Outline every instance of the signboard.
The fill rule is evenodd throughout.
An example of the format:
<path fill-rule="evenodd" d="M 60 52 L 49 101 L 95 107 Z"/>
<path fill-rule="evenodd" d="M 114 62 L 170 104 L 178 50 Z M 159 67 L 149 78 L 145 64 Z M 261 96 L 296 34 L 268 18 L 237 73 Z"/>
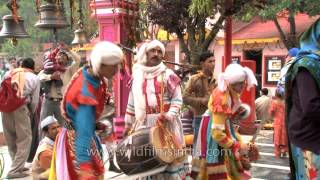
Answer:
<path fill-rule="evenodd" d="M 280 55 L 278 55 L 273 56 L 266 56 L 264 57 L 265 67 L 265 84 L 270 85 L 276 85 L 280 77 L 280 73 L 281 69 L 283 66 L 285 62 L 285 56 Z"/>

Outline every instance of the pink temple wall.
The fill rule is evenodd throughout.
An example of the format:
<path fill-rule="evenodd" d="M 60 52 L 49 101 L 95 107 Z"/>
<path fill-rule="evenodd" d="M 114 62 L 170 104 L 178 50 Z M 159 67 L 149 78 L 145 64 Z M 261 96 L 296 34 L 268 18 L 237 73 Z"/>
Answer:
<path fill-rule="evenodd" d="M 102 0 L 91 3 L 91 7 L 94 12 L 92 16 L 97 18 L 99 25 L 99 40 L 105 40 L 117 43 L 125 44 L 127 36 L 126 35 L 127 28 L 125 20 L 128 18 L 127 11 L 123 8 L 129 7 L 130 11 L 136 10 L 137 8 L 133 1 L 120 1 L 114 0 L 113 2 L 110 0 Z M 126 58 L 120 71 L 115 76 L 113 80 L 113 88 L 115 104 L 115 108 L 116 116 L 114 119 L 114 131 L 117 137 L 121 138 L 124 126 L 124 117 L 126 109 L 129 91 L 130 90 L 127 84 L 131 77 L 130 73 L 131 65 L 131 54 L 124 51 Z M 120 12 L 115 12 L 116 8 Z M 129 14 L 129 18 L 131 17 Z"/>

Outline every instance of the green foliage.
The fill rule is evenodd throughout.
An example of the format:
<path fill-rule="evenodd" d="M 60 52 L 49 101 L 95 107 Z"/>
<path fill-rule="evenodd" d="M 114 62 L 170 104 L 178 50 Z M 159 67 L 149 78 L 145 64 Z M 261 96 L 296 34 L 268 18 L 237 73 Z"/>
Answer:
<path fill-rule="evenodd" d="M 236 17 L 239 19 L 245 21 L 250 21 L 254 17 L 258 15 L 265 20 L 273 20 L 279 32 L 280 36 L 286 47 L 288 49 L 299 46 L 298 39 L 299 33 L 298 35 L 296 31 L 295 18 L 296 13 L 304 13 L 310 16 L 319 15 L 320 13 L 319 0 L 270 0 L 266 7 L 261 9 L 248 9 L 243 13 Z M 286 35 L 279 23 L 277 17 L 286 18 L 290 24 L 290 33 Z"/>
<path fill-rule="evenodd" d="M 195 14 L 202 15 L 209 14 L 213 14 L 214 7 L 212 6 L 214 5 L 213 0 L 192 0 L 192 2 L 189 8 L 190 14 Z"/>
<path fill-rule="evenodd" d="M 144 40 L 149 38 L 148 27 L 149 29 L 149 22 L 148 18 L 147 5 L 145 1 L 140 1 L 138 5 L 139 7 L 138 16 L 138 20 L 136 26 L 136 38 L 137 42 L 140 42 Z"/>
<path fill-rule="evenodd" d="M 33 41 L 32 43 L 32 39 L 28 38 L 29 39 L 18 39 L 18 43 L 17 46 L 13 46 L 10 39 L 7 39 L 5 42 L 2 46 L 2 52 L 4 52 L 8 53 L 9 56 L 24 57 L 33 57 L 34 55 L 35 50 L 38 50 L 35 48 L 40 48 L 38 47 L 32 47 Z M 33 49 L 34 48 L 36 49 Z"/>
<path fill-rule="evenodd" d="M 282 11 L 287 6 L 287 2 L 286 2 L 282 0 L 276 2 L 275 0 L 270 0 L 270 1 L 269 5 L 262 9 L 250 8 L 245 8 L 245 11 L 241 14 L 235 17 L 243 21 L 249 21 L 254 17 L 258 15 L 264 19 L 275 19 L 276 16 L 278 12 Z"/>
<path fill-rule="evenodd" d="M 82 10 L 84 19 L 84 28 L 86 32 L 88 38 L 89 38 L 94 34 L 97 32 L 98 28 L 98 24 L 96 19 L 94 18 L 96 17 L 91 17 L 91 14 L 92 12 L 89 5 L 90 3 L 90 1 L 88 0 L 82 0 Z M 79 19 L 79 14 L 77 13 L 75 14 L 74 15 L 75 23 L 77 23 Z M 78 1 L 75 1 L 75 6 L 78 11 Z M 77 29 L 79 27 L 75 24 L 73 27 L 73 29 Z M 70 42 L 74 39 L 73 30 L 72 33 L 72 40 L 68 42 Z M 68 10 L 67 12 L 69 12 Z M 70 16 L 69 14 L 68 16 Z"/>
<path fill-rule="evenodd" d="M 190 13 L 190 14 L 205 15 L 207 16 L 216 14 L 217 13 L 223 14 L 227 16 L 238 16 L 243 17 L 241 16 L 247 17 L 257 12 L 258 10 L 263 9 L 267 7 L 267 5 L 272 4 L 274 0 L 221 0 L 192 0 L 192 2 L 189 9 Z"/>
<path fill-rule="evenodd" d="M 158 0 L 155 2 L 148 1 L 147 5 L 148 17 L 151 23 L 159 25 L 165 30 L 170 33 L 175 33 L 179 40 L 180 46 L 185 54 L 188 62 L 195 64 L 199 63 L 198 59 L 201 52 L 206 51 L 208 47 L 210 42 L 215 38 L 213 37 L 205 38 L 205 27 L 206 19 L 207 15 L 199 14 L 189 14 L 189 7 L 191 4 L 191 0 L 170 0 L 172 1 L 164 0 Z M 186 33 L 188 38 L 186 40 L 185 38 Z"/>
<path fill-rule="evenodd" d="M 199 64 L 199 55 L 203 52 L 207 50 L 210 44 L 214 39 L 218 32 L 223 26 L 224 19 L 228 16 L 237 16 L 244 15 L 247 9 L 259 9 L 264 8 L 267 3 L 268 5 L 268 0 L 229 0 L 229 2 L 225 0 L 154 0 L 152 1 L 148 1 L 147 7 L 148 17 L 152 23 L 157 24 L 170 33 L 175 33 L 179 39 L 180 47 L 186 56 L 186 60 L 194 64 Z M 208 32 L 205 25 L 211 24 L 212 29 Z M 207 18 L 215 19 L 216 23 L 209 23 Z M 233 2 L 232 6 L 230 2 Z"/>
<path fill-rule="evenodd" d="M 299 9 L 300 11 L 308 13 L 310 16 L 319 15 L 320 13 L 320 11 L 319 0 L 300 0 L 300 5 Z"/>
<path fill-rule="evenodd" d="M 152 23 L 161 25 L 162 27 L 170 33 L 175 33 L 177 28 L 178 29 L 182 30 L 186 28 L 188 21 L 190 22 L 191 21 L 191 17 L 189 16 L 188 9 L 191 2 L 191 0 L 174 0 L 170 1 L 164 0 L 157 0 L 157 2 L 148 1 L 147 8 L 149 18 Z"/>
<path fill-rule="evenodd" d="M 213 13 L 220 12 L 224 13 L 226 15 L 231 15 L 236 19 L 244 21 L 250 21 L 254 17 L 258 16 L 265 20 L 273 20 L 279 32 L 281 38 L 285 45 L 288 49 L 292 47 L 298 47 L 298 34 L 296 33 L 295 20 L 295 15 L 298 13 L 305 13 L 311 16 L 319 15 L 320 11 L 319 0 L 238 0 L 234 1 L 230 0 L 192 0 L 192 3 L 190 7 L 190 14 L 205 14 L 210 12 L 209 9 L 213 8 Z M 277 19 L 279 16 L 287 18 L 287 19 L 290 24 L 290 31 L 289 35 L 285 34 L 282 28 Z M 226 2 L 233 2 L 232 7 L 226 8 Z"/>
<path fill-rule="evenodd" d="M 258 15 L 259 16 L 266 20 L 274 20 L 279 13 L 286 11 L 294 14 L 299 13 L 305 13 L 311 16 L 319 15 L 320 14 L 320 10 L 319 1 L 317 0 L 270 0 L 266 7 L 262 9 L 247 9 L 245 13 L 240 15 L 239 17 L 238 15 L 239 19 L 246 21 L 250 21 L 253 17 Z"/>
<path fill-rule="evenodd" d="M 40 42 L 45 42 L 48 38 L 48 33 L 44 31 L 40 31 L 34 27 L 34 25 L 37 20 L 37 14 L 34 7 L 34 2 L 32 1 L 20 1 L 19 4 L 18 15 L 22 17 L 24 20 L 24 26 L 27 32 L 30 36 L 30 38 L 22 39 L 18 39 L 18 44 L 16 47 L 11 45 L 11 39 L 2 39 L 1 51 L 9 54 L 9 56 L 15 55 L 18 56 L 27 56 L 32 57 L 33 55 L 33 51 L 31 50 L 37 50 L 40 48 L 35 46 L 37 45 L 40 46 Z M 3 16 L 11 13 L 7 7 L 5 2 L 0 4 L 0 16 L 3 17 Z"/>

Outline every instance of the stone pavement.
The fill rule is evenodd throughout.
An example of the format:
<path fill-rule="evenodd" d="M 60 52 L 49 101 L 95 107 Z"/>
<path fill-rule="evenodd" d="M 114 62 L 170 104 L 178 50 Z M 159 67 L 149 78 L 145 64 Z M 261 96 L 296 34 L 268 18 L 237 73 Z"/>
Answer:
<path fill-rule="evenodd" d="M 2 179 L 6 179 L 5 176 L 6 176 L 8 172 L 12 162 L 8 151 L 8 147 L 7 146 L 3 146 L 1 147 L 0 148 L 0 158 L 1 160 L 3 156 L 4 164 L 4 172 L 1 178 Z M 118 173 L 107 171 L 106 171 L 105 175 L 105 179 L 120 179 L 118 180 L 124 179 L 128 180 L 126 175 L 123 175 Z M 20 178 L 12 179 L 13 180 L 32 180 L 31 174 L 31 170 L 29 170 L 30 176 L 24 178 Z M 31 167 L 31 164 L 27 163 L 26 166 L 27 167 Z M 109 165 L 109 163 L 106 163 L 106 169 L 108 169 Z M 104 158 L 108 158 L 107 156 Z M 116 175 L 116 178 L 112 178 L 115 177 Z"/>
<path fill-rule="evenodd" d="M 4 146 L 0 147 L 0 157 L 1 161 L 4 160 L 4 171 L 2 176 L 1 179 L 5 179 L 4 177 L 6 176 L 8 172 L 12 162 L 8 151 L 8 147 L 7 146 Z M 21 178 L 17 178 L 17 180 L 32 180 L 32 179 L 31 175 L 30 177 Z M 29 164 L 26 165 L 29 166 Z M 31 174 L 31 171 L 30 172 Z"/>
<path fill-rule="evenodd" d="M 256 143 L 260 151 L 261 158 L 257 162 L 253 163 L 250 171 L 252 175 L 252 180 L 269 180 L 281 179 L 283 180 L 288 179 L 286 175 L 290 172 L 288 165 L 288 158 L 276 159 L 274 158 L 273 151 L 272 137 L 273 131 L 267 131 L 263 130 L 257 138 Z M 2 155 L 4 159 L 5 165 L 4 173 L 1 178 L 5 177 L 9 169 L 11 164 L 11 160 L 8 151 L 7 146 L 2 146 L 0 149 L 0 155 Z M 106 171 L 105 175 L 105 179 L 128 180 L 133 179 L 133 176 L 127 176 L 123 174 L 114 172 Z M 251 136 L 242 135 L 243 140 L 247 142 L 253 137 Z M 18 180 L 32 180 L 32 176 L 28 176 L 30 177 L 15 179 Z M 105 159 L 109 158 L 107 153 L 105 153 Z M 106 170 L 109 166 L 109 163 L 106 163 Z M 189 162 L 191 162 L 191 156 L 189 156 Z M 31 175 L 31 170 L 30 173 Z"/>
<path fill-rule="evenodd" d="M 260 157 L 257 162 L 251 163 L 252 167 L 250 171 L 252 175 L 253 179 L 260 180 L 266 179 L 267 180 L 289 180 L 288 173 L 290 173 L 289 162 L 289 158 L 287 157 L 280 158 L 276 158 L 274 154 L 273 134 L 273 130 L 262 130 L 258 136 L 255 143 L 259 149 Z M 252 139 L 248 136 L 242 136 L 247 140 Z"/>

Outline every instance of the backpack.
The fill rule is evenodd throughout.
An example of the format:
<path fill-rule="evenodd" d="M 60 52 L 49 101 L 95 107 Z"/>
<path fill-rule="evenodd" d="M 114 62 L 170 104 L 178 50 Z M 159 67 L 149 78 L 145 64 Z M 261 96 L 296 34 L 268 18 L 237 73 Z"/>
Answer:
<path fill-rule="evenodd" d="M 27 98 L 22 98 L 17 95 L 17 89 L 15 89 L 11 83 L 11 76 L 9 76 L 2 81 L 0 87 L 0 112 L 6 112 L 6 113 L 15 111 L 16 110 L 24 104 L 25 104 L 25 99 Z"/>

